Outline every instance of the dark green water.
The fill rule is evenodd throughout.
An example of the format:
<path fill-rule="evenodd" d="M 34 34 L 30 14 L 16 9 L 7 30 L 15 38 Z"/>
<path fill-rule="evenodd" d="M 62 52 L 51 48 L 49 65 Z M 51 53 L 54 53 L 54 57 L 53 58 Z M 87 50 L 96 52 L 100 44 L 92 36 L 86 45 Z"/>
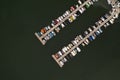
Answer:
<path fill-rule="evenodd" d="M 0 10 L 0 14 L 1 40 L 1 48 L 0 52 L 1 56 L 0 69 L 1 74 L 0 76 L 0 80 L 120 80 L 120 34 L 120 19 L 116 20 L 116 23 L 107 28 L 102 35 L 101 35 L 94 41 L 88 46 L 84 47 L 81 54 L 79 54 L 68 63 L 61 69 L 52 58 L 51 55 L 59 50 L 64 46 L 68 44 L 71 40 L 73 40 L 76 35 L 83 33 L 89 26 L 94 24 L 94 22 L 98 20 L 98 18 L 108 11 L 109 7 L 104 4 L 106 4 L 104 0 L 102 0 L 90 8 L 81 16 L 76 21 L 69 25 L 64 29 L 55 37 L 52 39 L 44 46 L 40 43 L 38 39 L 34 36 L 34 32 L 38 31 L 41 27 L 48 26 L 46 25 L 50 24 L 51 20 L 56 18 L 64 13 L 69 7 L 75 3 L 75 0 L 57 0 L 59 1 L 53 0 L 48 1 L 44 0 L 19 0 L 21 1 L 15 0 L 10 1 L 6 0 L 3 0 L 2 3 Z"/>

